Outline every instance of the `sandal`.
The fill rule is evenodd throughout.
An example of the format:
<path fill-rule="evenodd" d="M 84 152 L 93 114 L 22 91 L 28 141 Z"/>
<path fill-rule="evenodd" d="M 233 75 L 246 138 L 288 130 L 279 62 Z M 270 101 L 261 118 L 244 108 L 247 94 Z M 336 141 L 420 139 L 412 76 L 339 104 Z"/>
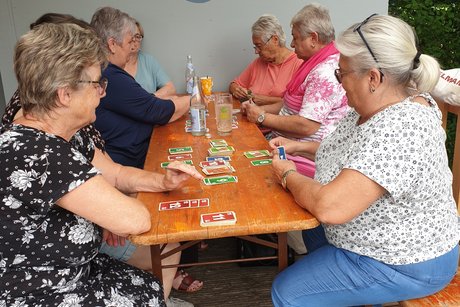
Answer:
<path fill-rule="evenodd" d="M 173 281 L 173 288 L 176 290 L 186 292 L 195 292 L 200 290 L 203 286 L 203 282 L 196 279 L 187 273 L 183 270 L 178 270 Z"/>

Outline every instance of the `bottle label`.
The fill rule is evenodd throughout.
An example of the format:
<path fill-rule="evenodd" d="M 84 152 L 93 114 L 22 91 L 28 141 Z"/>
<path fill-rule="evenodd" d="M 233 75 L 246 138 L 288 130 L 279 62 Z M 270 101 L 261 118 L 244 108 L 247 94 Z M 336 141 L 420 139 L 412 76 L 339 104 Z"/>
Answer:
<path fill-rule="evenodd" d="M 191 129 L 192 133 L 195 132 L 202 132 L 204 133 L 206 129 L 205 118 L 205 109 L 193 108 L 191 108 L 190 111 L 192 125 Z"/>
<path fill-rule="evenodd" d="M 192 94 L 193 92 L 193 78 L 189 78 L 186 83 L 186 88 L 187 94 Z"/>

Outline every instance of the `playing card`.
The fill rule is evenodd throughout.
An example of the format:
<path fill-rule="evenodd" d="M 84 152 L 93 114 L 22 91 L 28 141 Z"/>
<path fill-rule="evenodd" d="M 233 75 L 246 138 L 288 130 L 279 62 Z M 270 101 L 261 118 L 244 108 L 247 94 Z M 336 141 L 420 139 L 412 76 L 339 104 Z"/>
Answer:
<path fill-rule="evenodd" d="M 204 198 L 200 199 L 194 199 L 180 200 L 164 202 L 160 202 L 159 207 L 159 211 L 171 210 L 180 209 L 190 208 L 207 207 L 209 206 L 209 199 L 207 198 Z"/>
<path fill-rule="evenodd" d="M 193 165 L 193 161 L 191 160 L 180 160 L 178 161 L 189 165 Z M 173 162 L 174 161 L 170 161 L 166 162 L 162 162 L 161 164 L 161 168 L 166 168 L 169 164 Z"/>
<path fill-rule="evenodd" d="M 234 150 L 235 151 L 234 147 L 230 146 L 227 146 L 223 147 L 212 147 L 208 149 L 208 152 L 210 156 L 221 155 L 226 155 L 233 154 Z"/>
<path fill-rule="evenodd" d="M 223 212 L 219 212 L 213 213 L 201 214 L 200 225 L 203 227 L 211 226 L 215 226 L 232 225 L 236 223 L 237 219 L 236 220 L 236 215 L 234 211 L 227 211 Z"/>
<path fill-rule="evenodd" d="M 238 129 L 238 123 L 232 123 L 232 129 Z"/>
<path fill-rule="evenodd" d="M 279 146 L 277 147 L 279 155 L 279 159 L 284 160 L 286 160 L 286 155 L 284 146 Z"/>
<path fill-rule="evenodd" d="M 268 150 L 257 150 L 253 151 L 250 151 L 244 152 L 244 154 L 247 158 L 251 158 L 266 157 L 270 156 L 270 154 Z"/>
<path fill-rule="evenodd" d="M 208 178 L 204 178 L 203 181 L 205 185 L 215 185 L 229 183 L 234 183 L 238 182 L 238 180 L 237 176 L 234 176 L 226 175 L 224 176 L 220 176 Z"/>
<path fill-rule="evenodd" d="M 174 155 L 169 155 L 168 158 L 169 161 L 182 160 L 188 160 L 192 159 L 192 154 L 178 154 Z"/>
<path fill-rule="evenodd" d="M 185 131 L 186 133 L 190 133 L 192 130 L 192 128 L 190 127 L 185 127 Z"/>
<path fill-rule="evenodd" d="M 221 166 L 212 166 L 203 168 L 202 171 L 207 175 L 213 175 L 225 173 L 230 173 L 235 171 L 235 169 L 229 165 L 223 165 Z"/>
<path fill-rule="evenodd" d="M 169 148 L 169 154 L 175 155 L 174 154 L 192 153 L 193 151 L 192 147 L 191 146 L 187 146 L 185 147 Z"/>
<path fill-rule="evenodd" d="M 207 167 L 212 167 L 219 166 L 228 165 L 228 162 L 223 160 L 217 160 L 215 161 L 204 161 L 200 162 L 200 167 L 204 168 Z"/>
<path fill-rule="evenodd" d="M 226 141 L 222 139 L 217 139 L 219 140 L 211 140 L 210 145 L 213 147 L 223 147 L 228 146 L 227 142 Z"/>
<path fill-rule="evenodd" d="M 231 157 L 229 156 L 214 156 L 212 157 L 206 157 L 206 161 L 216 161 L 220 160 L 227 161 L 231 161 Z"/>
<path fill-rule="evenodd" d="M 268 165 L 272 164 L 272 159 L 263 159 L 261 160 L 252 160 L 251 163 L 253 166 L 259 166 Z"/>

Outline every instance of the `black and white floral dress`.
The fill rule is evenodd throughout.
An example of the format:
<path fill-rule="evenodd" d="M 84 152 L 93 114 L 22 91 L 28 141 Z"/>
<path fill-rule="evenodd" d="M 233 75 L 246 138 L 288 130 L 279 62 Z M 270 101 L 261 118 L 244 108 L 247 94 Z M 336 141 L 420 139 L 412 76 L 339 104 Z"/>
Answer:
<path fill-rule="evenodd" d="M 94 176 L 98 176 L 98 172 L 85 157 L 92 157 L 88 141 L 81 136 L 72 144 L 59 137 L 34 129 L 18 125 L 9 125 L 0 136 L 0 306 L 165 306 L 162 286 L 154 276 L 98 253 L 101 242 L 101 230 L 97 225 L 56 205 L 56 201 Z"/>

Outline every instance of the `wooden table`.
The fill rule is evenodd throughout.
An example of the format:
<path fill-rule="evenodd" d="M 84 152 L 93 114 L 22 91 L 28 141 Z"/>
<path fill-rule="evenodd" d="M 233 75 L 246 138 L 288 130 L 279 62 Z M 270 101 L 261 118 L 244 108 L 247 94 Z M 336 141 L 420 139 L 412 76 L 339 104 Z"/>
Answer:
<path fill-rule="evenodd" d="M 160 164 L 167 161 L 168 148 L 174 147 L 193 146 L 193 164 L 200 170 L 199 163 L 205 160 L 211 139 L 225 139 L 229 145 L 233 146 L 236 150 L 232 157 L 231 165 L 235 168 L 238 182 L 207 187 L 203 182 L 191 179 L 180 189 L 174 191 L 161 193 L 139 193 L 137 198 L 145 204 L 151 213 L 151 228 L 148 232 L 130 237 L 133 243 L 141 245 L 151 245 L 153 273 L 161 279 L 161 259 L 205 239 L 237 236 L 241 238 L 278 249 L 278 261 L 280 271 L 287 266 L 287 231 L 314 228 L 319 222 L 308 212 L 298 206 L 290 193 L 284 190 L 276 181 L 271 166 L 252 166 L 249 159 L 244 156 L 243 152 L 251 150 L 270 149 L 268 143 L 256 125 L 247 121 L 245 116 L 237 114 L 239 128 L 232 131 L 231 135 L 223 137 L 217 134 L 215 121 L 214 106 L 209 105 L 210 114 L 207 119 L 207 125 L 210 130 L 211 138 L 193 136 L 185 131 L 185 116 L 173 123 L 155 128 L 150 143 L 144 169 L 151 171 L 162 172 Z M 237 217 L 237 224 L 230 226 L 200 227 L 200 214 L 233 210 Z M 197 198 L 210 198 L 210 207 L 164 211 L 158 212 L 159 202 Z M 160 256 L 160 245 L 165 243 L 191 241 L 184 245 Z M 251 236 L 266 233 L 278 233 L 278 244 L 260 240 Z M 242 260 L 229 260 L 225 261 L 208 262 L 203 264 L 230 262 L 236 262 Z M 235 99 L 234 107 L 239 109 L 239 103 Z"/>

